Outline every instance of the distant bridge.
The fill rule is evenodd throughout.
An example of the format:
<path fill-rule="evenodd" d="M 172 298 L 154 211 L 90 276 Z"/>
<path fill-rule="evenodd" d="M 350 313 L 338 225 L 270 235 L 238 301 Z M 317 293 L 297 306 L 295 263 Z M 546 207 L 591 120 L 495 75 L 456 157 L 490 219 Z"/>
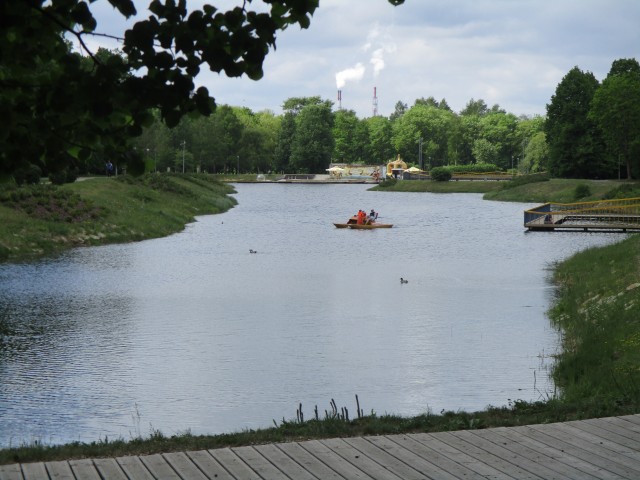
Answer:
<path fill-rule="evenodd" d="M 547 203 L 524 212 L 524 225 L 527 229 L 537 231 L 571 230 L 594 231 L 640 231 L 640 198 L 629 198 L 627 199 L 605 200 L 590 202 L 584 202 L 567 204 L 555 203 Z"/>

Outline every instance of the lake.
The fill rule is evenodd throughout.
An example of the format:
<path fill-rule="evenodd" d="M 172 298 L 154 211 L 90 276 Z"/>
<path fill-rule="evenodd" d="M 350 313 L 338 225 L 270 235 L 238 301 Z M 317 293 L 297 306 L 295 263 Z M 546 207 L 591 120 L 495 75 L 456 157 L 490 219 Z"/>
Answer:
<path fill-rule="evenodd" d="M 548 374 L 559 339 L 545 315 L 555 292 L 548 279 L 554 263 L 586 248 L 622 240 L 621 233 L 528 232 L 523 229 L 523 210 L 534 205 L 483 201 L 481 195 L 370 192 L 362 185 L 237 184 L 237 206 L 224 214 L 200 217 L 177 235 L 137 243 L 74 249 L 56 257 L 28 263 L 0 265 L 0 447 L 40 441 L 49 444 L 147 436 L 150 432 L 212 434 L 272 426 L 274 421 L 295 419 L 299 403 L 309 419 L 316 404 L 322 415 L 332 400 L 356 416 L 356 394 L 365 413 L 410 415 L 445 410 L 475 410 L 508 404 L 511 399 L 540 400 L 555 393 Z M 334 228 L 333 222 L 343 222 L 358 209 L 379 211 L 381 222 L 395 224 L 391 229 L 360 231 Z"/>

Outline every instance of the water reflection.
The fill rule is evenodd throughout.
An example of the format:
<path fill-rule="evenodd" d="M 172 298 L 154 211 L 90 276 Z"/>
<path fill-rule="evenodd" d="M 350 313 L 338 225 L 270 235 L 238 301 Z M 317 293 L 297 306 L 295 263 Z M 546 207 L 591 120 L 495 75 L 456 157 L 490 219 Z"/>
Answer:
<path fill-rule="evenodd" d="M 36 439 L 54 443 L 147 435 L 152 428 L 169 435 L 189 429 L 194 433 L 216 433 L 272 425 L 272 419 L 291 418 L 301 401 L 308 417 L 317 403 L 322 412 L 331 398 L 353 411 L 358 393 L 363 410 L 411 415 L 431 409 L 474 410 L 520 398 L 530 400 L 543 397 L 553 388 L 547 380 L 545 356 L 555 351 L 557 338 L 544 315 L 552 291 L 546 277 L 549 264 L 583 248 L 620 239 L 618 234 L 586 234 L 570 232 L 524 234 L 521 224 L 525 205 L 482 201 L 480 195 L 394 194 L 367 192 L 366 186 L 238 185 L 238 206 L 225 214 L 203 217 L 176 236 L 141 243 L 74 250 L 52 260 L 0 267 L 0 447 Z M 357 231 L 335 229 L 331 223 L 342 220 L 360 208 L 374 208 L 395 227 L 389 230 Z M 399 277 L 409 278 L 410 283 L 400 286 Z"/>

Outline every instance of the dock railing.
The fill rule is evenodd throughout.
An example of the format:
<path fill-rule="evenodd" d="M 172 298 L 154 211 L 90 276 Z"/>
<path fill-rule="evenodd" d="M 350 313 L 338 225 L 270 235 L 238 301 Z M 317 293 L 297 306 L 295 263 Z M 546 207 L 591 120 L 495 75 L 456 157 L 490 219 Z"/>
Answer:
<path fill-rule="evenodd" d="M 547 203 L 524 212 L 524 226 L 530 230 L 578 229 L 583 230 L 616 230 L 620 231 L 635 230 L 640 230 L 640 198 L 629 198 L 565 204 L 559 203 Z"/>

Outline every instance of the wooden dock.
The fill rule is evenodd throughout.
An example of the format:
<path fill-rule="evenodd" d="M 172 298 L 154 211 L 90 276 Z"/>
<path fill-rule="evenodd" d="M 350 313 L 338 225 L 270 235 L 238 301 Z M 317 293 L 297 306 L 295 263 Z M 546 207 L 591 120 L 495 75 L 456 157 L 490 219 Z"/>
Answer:
<path fill-rule="evenodd" d="M 552 203 L 547 203 L 525 211 L 524 216 L 524 226 L 532 231 L 578 230 L 587 231 L 606 231 L 631 232 L 640 231 L 640 198 L 604 200 L 590 202 L 581 202 L 568 204 Z"/>
<path fill-rule="evenodd" d="M 382 480 L 422 479 L 640 479 L 640 415 L 627 416 L 518 427 L 433 433 L 422 433 L 318 440 L 138 456 L 16 464 L 0 466 L 0 480 L 53 479 L 93 480 L 108 479 L 126 480 L 130 479 L 235 480 L 377 479 Z"/>

